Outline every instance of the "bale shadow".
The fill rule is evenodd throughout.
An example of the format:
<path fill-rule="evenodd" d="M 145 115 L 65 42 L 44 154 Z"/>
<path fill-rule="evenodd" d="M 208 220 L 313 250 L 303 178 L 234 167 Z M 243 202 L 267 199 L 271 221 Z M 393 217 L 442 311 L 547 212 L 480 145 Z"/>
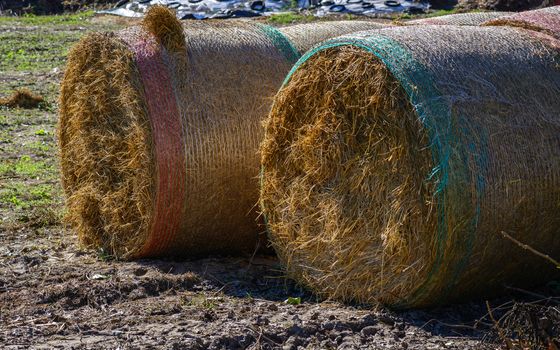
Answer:
<path fill-rule="evenodd" d="M 136 262 L 148 269 L 156 269 L 161 273 L 175 276 L 187 274 L 195 274 L 200 278 L 193 289 L 200 292 L 221 293 L 229 297 L 242 299 L 251 298 L 280 303 L 284 303 L 289 298 L 300 298 L 302 303 L 312 305 L 326 301 L 308 291 L 286 276 L 277 258 L 269 255 L 259 255 L 252 258 L 216 257 L 194 260 L 181 261 L 177 260 L 141 260 Z M 375 308 L 370 306 L 350 303 L 340 304 L 340 308 L 346 312 L 354 310 L 370 310 L 378 322 L 384 323 L 396 328 L 404 328 L 412 327 L 424 330 L 431 335 L 446 338 L 460 338 L 472 340 L 483 340 L 490 330 L 492 325 L 488 318 L 488 312 L 484 300 L 469 303 L 423 310 L 395 311 L 380 307 Z M 492 300 L 492 305 L 498 305 L 504 303 L 508 298 Z"/>
<path fill-rule="evenodd" d="M 296 297 L 305 302 L 318 302 L 317 298 L 290 279 L 286 277 L 279 261 L 273 255 L 260 255 L 253 257 L 226 257 L 218 256 L 195 260 L 141 260 L 136 263 L 154 269 L 164 274 L 179 275 L 193 273 L 200 277 L 198 285 L 194 288 L 200 291 L 219 292 L 225 295 L 237 298 L 254 298 L 277 302 L 281 302 L 291 297 Z"/>

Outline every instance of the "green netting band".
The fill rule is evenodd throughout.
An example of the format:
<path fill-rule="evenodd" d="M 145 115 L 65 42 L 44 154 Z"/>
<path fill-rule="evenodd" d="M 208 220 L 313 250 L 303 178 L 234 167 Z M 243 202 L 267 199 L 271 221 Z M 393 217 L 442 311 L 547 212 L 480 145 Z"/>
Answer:
<path fill-rule="evenodd" d="M 380 34 L 375 34 L 365 38 L 344 38 L 331 40 L 309 51 L 296 63 L 284 81 L 284 85 L 289 81 L 293 73 L 303 65 L 310 58 L 318 52 L 334 47 L 350 45 L 362 48 L 378 57 L 401 84 L 429 136 L 433 162 L 435 165 L 431 173 L 427 176 L 426 181 L 434 182 L 436 186 L 435 194 L 438 205 L 438 227 L 436 241 L 436 256 L 424 282 L 407 299 L 392 307 L 402 308 L 412 305 L 433 289 L 438 275 L 445 260 L 445 251 L 448 235 L 448 226 L 445 206 L 451 188 L 458 188 L 459 184 L 469 180 L 472 175 L 468 165 L 469 160 L 467 148 L 471 151 L 476 149 L 483 155 L 485 147 L 479 142 L 465 145 L 462 140 L 473 140 L 471 136 L 473 131 L 466 128 L 457 131 L 457 124 L 462 125 L 460 122 L 461 116 L 452 116 L 451 103 L 437 90 L 435 81 L 428 69 L 414 58 L 409 50 L 394 40 Z M 484 188 L 484 177 L 478 176 L 476 180 L 476 197 L 473 208 L 467 208 L 475 214 L 466 225 L 467 236 L 462 241 L 465 246 L 461 250 L 462 256 L 453 262 L 445 261 L 454 265 L 448 270 L 450 275 L 447 286 L 440 292 L 444 295 L 450 291 L 468 263 L 472 250 L 480 209 L 479 199 Z M 485 157 L 481 156 L 477 168 L 484 168 Z M 451 157 L 460 166 L 453 166 L 453 173 L 450 172 Z M 465 203 L 472 203 L 471 198 L 465 198 Z M 460 191 L 455 190 L 451 193 L 462 195 Z M 460 120 L 454 122 L 454 118 Z"/>
<path fill-rule="evenodd" d="M 290 63 L 294 63 L 301 57 L 301 53 L 297 50 L 290 40 L 280 31 L 276 28 L 268 25 L 260 24 L 256 24 L 271 41 L 275 47 L 281 51 L 284 56 Z"/>

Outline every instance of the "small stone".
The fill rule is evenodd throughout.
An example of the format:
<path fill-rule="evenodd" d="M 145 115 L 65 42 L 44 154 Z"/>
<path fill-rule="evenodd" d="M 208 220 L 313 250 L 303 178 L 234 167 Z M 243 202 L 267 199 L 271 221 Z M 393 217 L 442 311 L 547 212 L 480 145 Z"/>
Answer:
<path fill-rule="evenodd" d="M 322 323 L 321 327 L 324 331 L 325 330 L 329 331 L 334 329 L 336 325 L 336 322 L 327 322 L 323 324 Z"/>
<path fill-rule="evenodd" d="M 269 319 L 260 315 L 258 315 L 255 321 L 256 324 L 261 326 L 264 325 L 268 325 L 269 323 Z"/>
<path fill-rule="evenodd" d="M 380 315 L 379 317 L 379 321 L 390 326 L 394 326 L 395 324 L 395 320 L 390 317 L 391 316 L 385 315 Z"/>
<path fill-rule="evenodd" d="M 144 276 L 148 271 L 146 268 L 140 267 L 133 271 L 134 275 L 140 277 L 140 276 Z"/>
<path fill-rule="evenodd" d="M 335 343 L 339 345 L 341 344 L 343 340 L 343 336 L 340 336 L 340 335 L 335 338 Z"/>
<path fill-rule="evenodd" d="M 543 317 L 538 320 L 538 327 L 544 330 L 550 330 L 552 327 L 552 323 L 549 318 L 545 317 Z"/>
<path fill-rule="evenodd" d="M 375 335 L 378 331 L 378 329 L 376 327 L 372 326 L 368 326 L 364 328 L 360 332 L 363 337 L 369 337 Z"/>
<path fill-rule="evenodd" d="M 373 325 L 377 323 L 376 317 L 374 315 L 370 314 L 368 314 L 361 318 L 360 321 L 363 325 L 368 326 Z"/>
<path fill-rule="evenodd" d="M 287 330 L 287 334 L 292 335 L 302 335 L 305 333 L 303 328 L 298 325 L 294 324 L 289 328 Z"/>

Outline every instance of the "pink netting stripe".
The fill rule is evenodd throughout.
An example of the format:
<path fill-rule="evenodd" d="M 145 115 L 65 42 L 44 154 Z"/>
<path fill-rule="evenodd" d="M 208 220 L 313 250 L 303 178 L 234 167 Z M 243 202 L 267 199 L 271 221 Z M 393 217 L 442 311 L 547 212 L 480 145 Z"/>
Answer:
<path fill-rule="evenodd" d="M 532 31 L 528 31 L 526 32 L 530 32 L 529 35 L 534 38 L 542 42 L 555 49 L 560 50 L 560 39 L 558 38 L 543 32 Z"/>
<path fill-rule="evenodd" d="M 535 28 L 537 28 L 553 36 L 558 39 L 560 39 L 560 14 L 553 13 L 549 13 L 542 11 L 531 11 L 527 12 L 523 12 L 513 15 L 500 18 L 495 21 L 502 22 L 506 21 L 511 23 L 513 25 L 526 25 Z M 492 25 L 494 21 L 491 21 L 487 24 Z"/>
<path fill-rule="evenodd" d="M 186 163 L 183 142 L 183 135 L 179 109 L 177 104 L 170 74 L 164 62 L 160 46 L 151 35 L 142 35 L 136 41 L 129 43 L 135 55 L 136 63 L 139 70 L 144 88 L 148 111 L 151 122 L 156 170 L 156 189 L 153 221 L 149 235 L 146 242 L 139 255 L 141 257 L 160 255 L 164 252 L 175 237 L 181 225 L 186 189 Z"/>

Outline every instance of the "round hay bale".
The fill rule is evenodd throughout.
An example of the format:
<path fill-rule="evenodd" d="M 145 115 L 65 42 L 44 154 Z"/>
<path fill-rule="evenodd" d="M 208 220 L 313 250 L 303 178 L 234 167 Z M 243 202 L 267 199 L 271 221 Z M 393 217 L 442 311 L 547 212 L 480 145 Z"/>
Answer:
<path fill-rule="evenodd" d="M 465 13 L 453 14 L 435 17 L 425 18 L 403 22 L 407 25 L 443 25 L 466 26 L 478 26 L 485 22 L 511 14 L 508 12 L 471 12 L 469 13 Z"/>
<path fill-rule="evenodd" d="M 70 52 L 61 91 L 59 133 L 60 159 L 63 185 L 67 198 L 68 220 L 76 229 L 83 244 L 123 259 L 159 256 L 193 256 L 209 254 L 235 254 L 255 251 L 262 228 L 257 214 L 259 158 L 257 152 L 263 133 L 261 122 L 269 111 L 273 96 L 302 50 L 315 43 L 302 29 L 309 27 L 286 28 L 291 34 L 290 41 L 281 31 L 269 26 L 251 22 L 215 21 L 190 23 L 184 28 L 170 11 L 162 7 L 152 7 L 141 25 L 112 34 L 91 34 L 82 39 Z M 357 22 L 341 26 L 334 23 L 330 31 L 325 26 L 313 40 L 321 40 L 359 29 L 380 27 L 374 22 Z"/>
<path fill-rule="evenodd" d="M 558 270 L 547 261 L 525 251 L 503 237 L 503 232 L 551 256 L 560 256 L 560 114 L 560 55 L 532 35 L 507 27 L 414 26 L 358 33 L 327 41 L 303 56 L 295 65 L 276 97 L 265 125 L 266 133 L 262 144 L 261 207 L 267 223 L 270 239 L 289 275 L 323 297 L 374 304 L 381 303 L 396 308 L 423 307 L 497 293 L 507 284 L 526 286 L 558 276 Z"/>
<path fill-rule="evenodd" d="M 521 28 L 543 33 L 550 35 L 556 39 L 560 40 L 560 6 L 553 6 L 531 11 L 522 12 L 500 17 L 486 22 L 482 25 L 493 26 L 508 26 Z"/>

